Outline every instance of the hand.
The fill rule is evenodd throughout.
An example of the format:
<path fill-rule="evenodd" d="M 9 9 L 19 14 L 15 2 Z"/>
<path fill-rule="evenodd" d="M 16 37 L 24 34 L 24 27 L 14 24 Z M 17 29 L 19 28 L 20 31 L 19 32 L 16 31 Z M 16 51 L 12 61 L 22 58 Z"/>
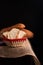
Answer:
<path fill-rule="evenodd" d="M 23 30 L 25 33 L 26 31 L 26 33 L 25 37 L 30 38 L 32 38 L 34 34 L 32 34 L 34 33 L 29 30 L 23 28 L 27 27 L 23 24 L 21 23 L 17 23 L 19 24 L 16 24 L 10 27 L 2 29 L 0 32 L 0 37 L 3 37 L 2 33 L 6 31 L 9 31 L 13 28 L 17 28 Z"/>

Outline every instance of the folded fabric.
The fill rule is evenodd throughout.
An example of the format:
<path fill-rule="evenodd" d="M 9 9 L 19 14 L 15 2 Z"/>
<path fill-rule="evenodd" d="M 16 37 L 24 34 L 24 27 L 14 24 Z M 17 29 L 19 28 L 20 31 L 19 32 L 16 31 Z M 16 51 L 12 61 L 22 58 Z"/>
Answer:
<path fill-rule="evenodd" d="M 15 28 L 14 28 L 9 31 L 3 32 L 3 34 L 6 38 L 11 39 L 23 38 L 23 37 L 26 33 L 23 31 L 19 29 Z"/>
<path fill-rule="evenodd" d="M 25 42 L 21 47 L 14 47 L 16 48 L 12 47 L 4 46 L 0 47 L 0 57 L 2 57 L 7 58 L 5 57 L 10 58 L 16 58 L 21 57 L 27 55 L 31 55 L 33 57 L 35 64 L 36 65 L 40 65 L 40 63 L 38 59 L 33 50 L 29 40 L 27 38 Z"/>

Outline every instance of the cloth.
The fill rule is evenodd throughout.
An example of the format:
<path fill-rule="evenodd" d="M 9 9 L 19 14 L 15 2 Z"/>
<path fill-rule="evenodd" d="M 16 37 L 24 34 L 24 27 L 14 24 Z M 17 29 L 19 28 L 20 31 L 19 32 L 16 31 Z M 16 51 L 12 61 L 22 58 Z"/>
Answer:
<path fill-rule="evenodd" d="M 40 65 L 40 63 L 38 59 L 33 50 L 29 40 L 27 39 L 25 43 L 24 42 L 23 46 L 19 47 L 14 47 L 16 48 L 11 47 L 13 48 L 6 46 L 0 46 L 0 57 L 2 57 L 7 58 L 5 57 L 10 58 L 17 58 L 27 55 L 31 55 L 34 60 L 35 65 Z"/>
<path fill-rule="evenodd" d="M 16 58 L 1 58 L 0 56 L 0 64 L 2 65 L 3 62 L 4 65 L 8 64 L 6 65 L 11 65 L 9 64 L 14 65 L 35 65 L 34 61 L 32 57 L 33 56 L 27 55 L 24 56 Z M 1 62 L 2 62 L 2 63 L 1 64 Z"/>

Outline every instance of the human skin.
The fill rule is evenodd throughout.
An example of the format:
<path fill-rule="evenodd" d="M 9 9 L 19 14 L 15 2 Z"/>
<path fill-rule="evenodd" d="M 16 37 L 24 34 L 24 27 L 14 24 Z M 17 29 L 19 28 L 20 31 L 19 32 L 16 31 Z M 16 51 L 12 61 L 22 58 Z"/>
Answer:
<path fill-rule="evenodd" d="M 34 35 L 32 31 L 25 29 L 26 26 L 24 24 L 20 23 L 16 24 L 10 27 L 5 28 L 0 31 L 0 37 L 3 38 L 3 37 L 2 33 L 8 31 L 9 31 L 13 28 L 17 28 L 25 32 L 27 34 L 23 37 L 32 38 L 33 38 Z"/>

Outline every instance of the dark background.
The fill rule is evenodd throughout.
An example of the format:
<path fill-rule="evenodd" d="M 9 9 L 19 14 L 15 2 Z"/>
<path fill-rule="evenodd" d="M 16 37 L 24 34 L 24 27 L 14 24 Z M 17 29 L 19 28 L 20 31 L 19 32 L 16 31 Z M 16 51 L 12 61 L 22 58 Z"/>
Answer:
<path fill-rule="evenodd" d="M 42 39 L 43 35 L 43 1 L 41 0 L 30 0 L 28 1 L 14 1 L 16 2 L 12 1 L 8 1 L 4 4 L 5 3 L 1 4 L 0 5 L 0 30 L 3 28 L 13 25 L 20 22 L 20 23 L 24 23 L 25 24 L 27 29 L 32 30 L 30 31 L 34 32 L 34 38 L 32 39 L 30 39 L 31 44 L 37 56 L 41 63 L 42 63 L 43 56 L 42 52 L 43 54 L 43 42 L 42 44 L 43 38 Z"/>

